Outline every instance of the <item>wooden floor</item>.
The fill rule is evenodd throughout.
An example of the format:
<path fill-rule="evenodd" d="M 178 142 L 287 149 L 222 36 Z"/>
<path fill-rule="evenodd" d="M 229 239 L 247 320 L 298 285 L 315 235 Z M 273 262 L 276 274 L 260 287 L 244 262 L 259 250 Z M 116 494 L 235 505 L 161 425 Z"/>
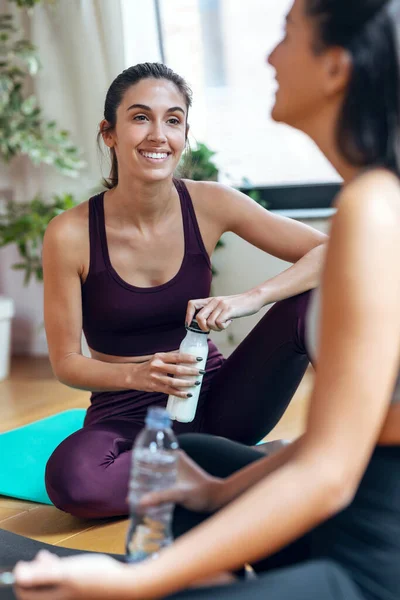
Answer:
<path fill-rule="evenodd" d="M 95 521 L 77 519 L 51 506 L 0 497 L 0 528 L 51 544 L 85 550 L 116 553 L 124 553 L 124 541 L 127 524 L 127 519 Z M 12 429 L 70 408 L 86 408 L 89 403 L 89 393 L 75 390 L 62 385 L 53 377 L 48 360 L 44 358 L 15 358 L 12 362 L 11 377 L 0 384 L 0 432 Z M 289 408 L 281 421 L 275 429 L 266 439 L 291 439 L 297 437 L 303 430 L 305 414 L 313 379 L 311 369 L 306 374 Z"/>

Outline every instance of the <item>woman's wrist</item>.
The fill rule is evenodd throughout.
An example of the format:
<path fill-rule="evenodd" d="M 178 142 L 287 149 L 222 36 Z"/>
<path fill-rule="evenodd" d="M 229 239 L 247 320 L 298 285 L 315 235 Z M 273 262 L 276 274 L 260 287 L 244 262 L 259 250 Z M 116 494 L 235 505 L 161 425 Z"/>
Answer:
<path fill-rule="evenodd" d="M 247 294 L 252 298 L 254 303 L 258 308 L 259 310 L 263 307 L 275 301 L 273 297 L 273 292 L 272 294 L 271 286 L 268 281 L 248 291 Z"/>
<path fill-rule="evenodd" d="M 170 593 L 165 575 L 167 572 L 163 566 L 163 558 L 162 554 L 154 560 L 148 560 L 138 564 L 123 564 L 119 580 L 114 589 L 115 596 L 122 600 L 143 600 L 161 598 Z"/>
<path fill-rule="evenodd" d="M 126 390 L 138 389 L 136 383 L 136 372 L 139 365 L 134 363 L 116 363 L 115 365 L 117 373 L 118 380 L 120 381 L 121 389 Z"/>
<path fill-rule="evenodd" d="M 209 512 L 214 512 L 218 510 L 224 506 L 229 500 L 228 480 L 212 477 L 209 482 L 209 489 L 208 493 L 210 500 Z"/>

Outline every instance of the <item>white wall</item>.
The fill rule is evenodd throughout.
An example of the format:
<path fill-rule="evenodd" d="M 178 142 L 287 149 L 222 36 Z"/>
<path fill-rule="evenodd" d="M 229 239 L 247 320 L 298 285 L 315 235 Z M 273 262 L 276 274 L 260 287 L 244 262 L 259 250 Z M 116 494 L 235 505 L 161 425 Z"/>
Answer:
<path fill-rule="evenodd" d="M 213 263 L 219 272 L 213 283 L 213 295 L 229 295 L 243 292 L 278 274 L 290 264 L 268 255 L 233 234 L 229 233 L 224 235 L 225 247 L 216 251 L 213 258 Z M 266 307 L 255 315 L 235 320 L 232 323 L 226 331 L 218 333 L 212 331 L 211 336 L 224 354 L 229 354 L 235 346 L 241 342 L 270 307 Z M 328 234 L 329 226 L 329 219 L 311 219 L 303 222 L 318 230 Z"/>

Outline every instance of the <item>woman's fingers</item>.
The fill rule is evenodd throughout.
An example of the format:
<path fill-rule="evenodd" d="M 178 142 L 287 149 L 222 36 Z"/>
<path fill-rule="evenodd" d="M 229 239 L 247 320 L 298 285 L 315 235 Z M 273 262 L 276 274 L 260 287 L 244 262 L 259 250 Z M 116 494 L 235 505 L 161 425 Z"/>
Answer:
<path fill-rule="evenodd" d="M 200 371 L 202 371 L 201 367 L 190 367 L 183 365 L 171 365 L 163 363 L 157 364 L 157 370 L 161 375 L 166 374 L 172 375 L 175 377 L 188 377 L 197 378 L 201 375 Z"/>
<path fill-rule="evenodd" d="M 198 299 L 189 301 L 186 318 L 186 323 L 190 323 L 193 318 L 195 317 L 198 324 L 203 331 L 213 330 L 216 331 L 224 331 L 231 322 L 231 310 L 225 298 L 217 297 L 211 297 L 206 299 Z"/>
<path fill-rule="evenodd" d="M 208 318 L 207 323 L 209 326 L 209 328 L 215 331 L 223 331 L 232 323 L 232 319 L 229 318 L 229 313 L 223 310 L 219 311 L 218 309 Z"/>
<path fill-rule="evenodd" d="M 190 300 L 188 303 L 186 316 L 185 321 L 185 322 L 189 326 L 192 321 L 196 313 L 196 311 L 202 308 L 209 303 L 212 298 L 209 298 L 205 299 L 198 299 Z"/>
<path fill-rule="evenodd" d="M 191 393 L 187 391 L 183 391 L 183 390 L 178 388 L 168 387 L 167 386 L 160 392 L 169 396 L 173 396 L 184 400 L 188 399 L 193 396 L 192 395 Z"/>
<path fill-rule="evenodd" d="M 178 351 L 170 352 L 165 353 L 159 352 L 154 355 L 152 360 L 159 360 L 167 364 L 185 364 L 183 363 L 192 364 L 196 364 L 199 362 L 198 358 L 190 354 L 182 353 Z"/>
<path fill-rule="evenodd" d="M 43 558 L 43 556 L 37 558 L 32 562 L 19 561 L 14 570 L 16 585 L 24 587 L 50 586 L 59 584 L 62 580 L 63 574 L 59 558 L 51 555 L 51 560 L 49 557 Z"/>
<path fill-rule="evenodd" d="M 153 492 L 145 495 L 141 498 L 140 505 L 143 507 L 157 506 L 157 505 L 168 502 L 175 503 L 180 503 L 182 500 L 182 490 L 178 487 L 174 487 L 168 489 L 157 492 Z"/>
<path fill-rule="evenodd" d="M 222 310 L 219 314 L 217 318 L 215 320 L 216 327 L 220 328 L 217 330 L 221 331 L 225 330 L 232 322 L 230 311 L 226 310 Z"/>
<path fill-rule="evenodd" d="M 218 306 L 205 318 L 206 326 L 208 330 L 219 331 L 220 329 L 216 322 L 221 313 L 221 309 Z"/>
<path fill-rule="evenodd" d="M 223 331 L 226 327 L 226 322 L 231 318 L 231 310 L 225 299 L 216 298 L 202 309 L 196 317 L 198 321 L 200 320 L 205 329 L 210 329 L 216 331 Z"/>
<path fill-rule="evenodd" d="M 165 375 L 160 375 L 157 379 L 158 382 L 164 385 L 169 388 L 177 389 L 183 391 L 187 388 L 191 388 L 195 386 L 198 379 L 192 377 L 187 379 L 173 378 L 167 376 L 169 375 L 163 376 Z"/>
<path fill-rule="evenodd" d="M 214 312 L 214 311 L 218 310 L 219 300 L 218 298 L 212 298 L 196 315 L 196 320 L 199 325 L 203 331 L 208 331 L 210 328 L 209 322 L 209 318 Z"/>
<path fill-rule="evenodd" d="M 194 357 L 190 355 L 178 352 L 171 352 L 167 353 L 156 353 L 147 364 L 148 378 L 147 389 L 150 391 L 157 391 L 168 395 L 172 394 L 181 398 L 186 398 L 191 397 L 187 390 L 201 383 L 201 378 L 205 373 L 206 363 L 202 357 Z"/>
<path fill-rule="evenodd" d="M 14 589 L 16 596 L 17 600 L 66 600 L 66 596 L 61 588 L 57 586 L 37 587 L 23 587 L 17 585 Z"/>

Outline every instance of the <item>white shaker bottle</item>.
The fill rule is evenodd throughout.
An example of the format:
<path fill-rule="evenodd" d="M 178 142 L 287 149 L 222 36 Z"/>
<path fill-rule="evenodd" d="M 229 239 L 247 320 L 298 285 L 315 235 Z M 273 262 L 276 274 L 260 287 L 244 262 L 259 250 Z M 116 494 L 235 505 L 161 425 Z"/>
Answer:
<path fill-rule="evenodd" d="M 192 394 L 192 398 L 181 398 L 171 395 L 168 397 L 167 410 L 171 418 L 180 422 L 187 423 L 193 421 L 195 416 L 203 378 L 203 375 L 200 374 L 197 379 L 201 385 L 196 385 L 190 388 L 185 388 L 188 393 Z M 209 332 L 201 330 L 196 320 L 193 319 L 190 325 L 186 327 L 187 333 L 180 346 L 180 353 L 189 354 L 204 360 L 197 364 L 201 370 L 205 370 L 208 353 L 208 345 L 207 336 Z"/>

